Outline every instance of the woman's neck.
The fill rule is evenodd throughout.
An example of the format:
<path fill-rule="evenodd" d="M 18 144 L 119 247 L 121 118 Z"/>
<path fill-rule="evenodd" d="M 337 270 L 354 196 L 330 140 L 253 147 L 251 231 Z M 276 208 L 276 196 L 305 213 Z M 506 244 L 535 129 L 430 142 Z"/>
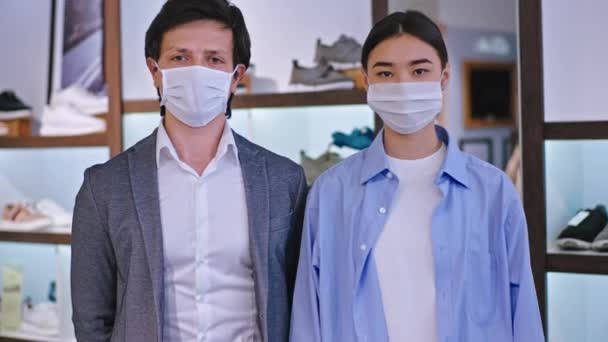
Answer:
<path fill-rule="evenodd" d="M 411 134 L 400 134 L 385 126 L 383 139 L 386 153 L 391 157 L 404 160 L 412 160 L 421 159 L 431 155 L 440 149 L 442 145 L 436 134 L 434 123 L 431 123 L 419 131 Z"/>

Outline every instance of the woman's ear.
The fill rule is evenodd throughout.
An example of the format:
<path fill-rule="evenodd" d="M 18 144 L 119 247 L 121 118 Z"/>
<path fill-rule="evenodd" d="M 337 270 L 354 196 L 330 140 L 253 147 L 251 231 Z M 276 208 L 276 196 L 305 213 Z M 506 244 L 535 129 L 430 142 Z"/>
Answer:
<path fill-rule="evenodd" d="M 444 67 L 443 75 L 441 81 L 441 87 L 443 91 L 446 91 L 448 87 L 449 81 L 451 74 L 451 67 L 449 63 L 447 63 L 445 69 Z"/>
<path fill-rule="evenodd" d="M 366 91 L 368 90 L 369 86 L 369 79 L 366 70 L 362 69 L 362 72 L 364 80 L 364 87 Z"/>

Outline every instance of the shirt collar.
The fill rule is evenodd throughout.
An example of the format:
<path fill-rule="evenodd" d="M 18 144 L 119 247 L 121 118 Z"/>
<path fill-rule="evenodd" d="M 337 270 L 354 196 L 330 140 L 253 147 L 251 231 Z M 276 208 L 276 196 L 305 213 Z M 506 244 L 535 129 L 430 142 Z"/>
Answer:
<path fill-rule="evenodd" d="M 156 157 L 157 168 L 161 167 L 163 163 L 171 159 L 178 161 L 180 160 L 173 144 L 164 126 L 163 120 L 161 120 L 157 132 Z M 233 133 L 228 121 L 225 121 L 223 132 L 221 137 L 215 157 L 218 160 L 227 154 L 231 156 L 231 160 L 237 165 L 239 165 L 238 150 Z"/>
<path fill-rule="evenodd" d="M 438 137 L 447 147 L 445 160 L 437 179 L 435 183 L 439 182 L 444 174 L 467 187 L 469 186 L 469 179 L 467 171 L 467 160 L 465 155 L 456 144 L 450 142 L 450 138 L 448 133 L 443 127 L 436 125 L 436 132 Z M 361 176 L 361 184 L 364 184 L 380 174 L 387 172 L 389 168 L 389 164 L 384 145 L 383 138 L 384 130 L 381 130 L 369 148 L 364 153 L 364 161 Z"/>

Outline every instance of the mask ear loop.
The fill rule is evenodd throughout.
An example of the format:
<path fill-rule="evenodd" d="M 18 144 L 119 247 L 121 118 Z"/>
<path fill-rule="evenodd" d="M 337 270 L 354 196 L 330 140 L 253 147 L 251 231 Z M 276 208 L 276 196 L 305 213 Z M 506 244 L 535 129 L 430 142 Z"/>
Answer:
<path fill-rule="evenodd" d="M 227 106 L 225 115 L 229 120 L 232 116 L 232 109 L 231 107 L 232 101 L 234 97 L 234 93 L 231 92 L 228 99 L 227 104 Z M 237 72 L 242 64 L 238 64 L 235 68 L 231 74 L 231 79 L 236 80 L 237 80 Z"/>
<path fill-rule="evenodd" d="M 163 102 L 163 98 L 161 95 L 160 88 L 156 88 L 159 102 L 160 104 L 160 116 L 164 118 L 165 114 L 166 114 L 166 108 Z M 154 61 L 155 69 L 156 67 L 155 71 L 161 72 L 161 76 L 162 74 L 162 70 L 158 64 L 157 61 Z M 163 82 L 164 80 L 164 74 L 163 76 Z"/>

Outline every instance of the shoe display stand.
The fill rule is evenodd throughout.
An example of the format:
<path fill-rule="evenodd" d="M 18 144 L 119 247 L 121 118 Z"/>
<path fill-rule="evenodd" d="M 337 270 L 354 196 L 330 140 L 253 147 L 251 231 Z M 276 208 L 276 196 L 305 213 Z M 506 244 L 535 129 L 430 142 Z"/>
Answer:
<path fill-rule="evenodd" d="M 543 30 L 552 30 L 547 26 L 543 26 L 542 6 L 547 1 L 537 0 L 519 1 L 520 78 L 521 90 L 521 126 L 524 197 L 523 201 L 528 223 L 532 265 L 540 307 L 546 331 L 548 316 L 558 311 L 549 312 L 550 289 L 548 278 L 548 273 L 567 274 L 573 277 L 590 275 L 608 275 L 608 253 L 599 253 L 591 251 L 575 252 L 561 250 L 551 240 L 553 233 L 548 236 L 547 209 L 554 208 L 547 205 L 548 198 L 557 190 L 547 187 L 547 168 L 557 166 L 547 164 L 546 143 L 556 141 L 573 142 L 585 140 L 591 144 L 598 139 L 608 139 L 608 121 L 588 122 L 546 122 L 544 77 L 545 59 L 543 53 Z M 578 179 L 563 179 L 562 182 L 583 182 Z M 556 167 L 566 167 L 569 165 L 560 165 Z"/>
<path fill-rule="evenodd" d="M 24 136 L 16 137 L 0 137 L 0 149 L 61 149 L 79 147 L 109 147 L 109 158 L 118 155 L 123 149 L 123 133 L 122 122 L 123 116 L 131 113 L 152 112 L 158 112 L 159 104 L 157 100 L 132 100 L 126 101 L 122 99 L 121 39 L 120 0 L 104 0 L 104 42 L 105 74 L 109 104 L 108 112 L 105 116 L 107 123 L 107 129 L 106 133 L 81 136 L 51 137 Z M 366 95 L 364 91 L 356 89 L 315 92 L 265 94 L 249 94 L 237 95 L 234 99 L 232 107 L 236 109 L 273 108 L 327 106 L 362 105 L 366 103 Z M 14 232 L 0 231 L 0 242 L 10 242 L 61 245 L 69 245 L 71 240 L 71 234 L 63 232 L 55 232 L 51 230 L 42 232 Z M 0 342 L 49 341 L 56 341 L 48 338 L 41 339 L 16 333 L 0 332 Z M 388 0 L 371 0 L 373 19 L 374 23 L 388 14 Z M 376 117 L 375 123 L 379 122 Z"/>

